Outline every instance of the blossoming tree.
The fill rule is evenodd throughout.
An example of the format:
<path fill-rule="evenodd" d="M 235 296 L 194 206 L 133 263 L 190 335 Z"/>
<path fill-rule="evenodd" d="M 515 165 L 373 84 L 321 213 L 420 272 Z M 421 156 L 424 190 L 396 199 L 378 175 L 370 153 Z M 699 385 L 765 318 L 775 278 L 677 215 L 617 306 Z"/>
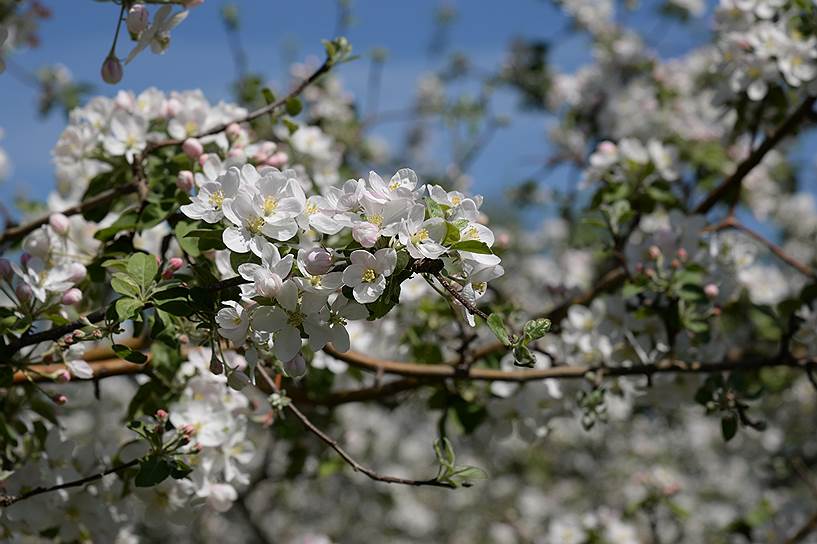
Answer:
<path fill-rule="evenodd" d="M 25 203 L 0 235 L 0 538 L 11 542 L 147 542 L 173 535 L 182 541 L 639 543 L 644 542 L 807 542 L 817 527 L 814 424 L 817 354 L 817 224 L 813 163 L 805 169 L 791 150 L 808 146 L 817 97 L 817 3 L 804 0 L 673 0 L 659 3 L 660 18 L 693 31 L 712 18 L 712 34 L 680 57 L 662 58 L 615 11 L 641 9 L 608 1 L 561 0 L 562 17 L 592 45 L 593 61 L 572 74 L 553 71 L 545 44 L 519 40 L 497 70 L 483 73 L 462 57 L 420 81 L 416 100 L 408 107 L 409 145 L 404 154 L 384 154 L 368 131 L 388 114 L 364 116 L 334 73 L 354 59 L 348 39 L 326 40 L 323 61 L 293 66 L 293 83 L 277 94 L 241 66 L 235 102 L 212 103 L 201 91 L 126 90 L 85 100 L 88 88 L 55 69 L 34 77 L 43 110 L 66 109 L 68 121 L 52 152 L 57 185 L 44 203 Z M 511 205 L 527 212 L 512 214 L 468 191 L 468 166 L 508 119 L 490 113 L 497 88 L 521 98 L 523 116 L 533 109 L 551 116 L 549 171 L 563 169 L 576 175 L 566 191 L 544 190 L 542 171 L 508 190 Z M 126 86 L 128 64 L 168 49 L 173 31 L 201 1 L 120 1 L 103 5 L 116 13 L 114 43 L 101 61 L 101 80 Z M 37 44 L 37 23 L 50 13 L 39 1 L 0 2 L 0 70 L 13 64 L 14 50 Z M 459 135 L 447 169 L 419 159 L 430 118 Z M 228 33 L 239 34 L 238 12 L 230 5 L 222 11 Z M 457 88 L 461 81 L 477 81 L 478 99 Z M 453 13 L 440 12 L 438 34 L 444 35 Z M 0 178 L 8 175 L 9 157 L 0 151 Z M 385 56 L 372 54 L 373 82 Z M 341 1 L 341 22 L 349 18 L 350 2 Z"/>

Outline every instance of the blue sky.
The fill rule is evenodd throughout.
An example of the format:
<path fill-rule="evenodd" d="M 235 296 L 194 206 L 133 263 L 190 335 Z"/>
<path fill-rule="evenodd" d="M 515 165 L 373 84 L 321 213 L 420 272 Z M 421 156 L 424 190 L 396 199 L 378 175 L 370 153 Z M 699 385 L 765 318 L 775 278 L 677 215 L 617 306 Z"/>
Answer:
<path fill-rule="evenodd" d="M 205 0 L 173 34 L 171 46 L 163 56 L 144 53 L 126 68 L 124 79 L 116 86 L 105 85 L 99 78 L 99 68 L 112 40 L 119 6 L 84 0 L 46 0 L 54 15 L 40 27 L 41 47 L 16 54 L 13 61 L 31 71 L 45 64 L 61 63 L 69 68 L 77 80 L 94 82 L 98 94 L 113 95 L 119 88 L 139 91 L 152 85 L 164 90 L 201 88 L 211 100 L 230 99 L 229 85 L 236 73 L 219 13 L 223 0 Z M 363 59 L 341 66 L 337 73 L 346 86 L 360 100 L 364 99 L 369 65 L 366 54 L 377 46 L 388 50 L 380 101 L 380 111 L 408 106 L 420 75 L 444 63 L 445 58 L 431 58 L 428 53 L 434 14 L 441 0 L 413 0 L 406 2 L 375 0 L 352 0 L 353 21 L 346 35 Z M 476 2 L 450 0 L 446 3 L 459 13 L 450 31 L 449 51 L 462 51 L 484 70 L 496 69 L 513 37 L 546 39 L 559 35 L 551 58 L 558 69 L 571 70 L 589 60 L 588 43 L 581 37 L 567 37 L 564 18 L 549 1 L 527 0 Z M 334 36 L 338 11 L 336 0 L 308 0 L 296 1 L 246 0 L 237 2 L 241 16 L 243 44 L 248 54 L 250 70 L 264 74 L 271 82 L 283 83 L 286 69 L 283 50 L 295 45 L 294 59 L 322 54 L 321 39 Z M 0 125 L 6 132 L 1 144 L 12 158 L 14 173 L 2 189 L 2 200 L 8 202 L 14 194 L 21 191 L 33 198 L 43 198 L 54 185 L 50 151 L 65 123 L 59 113 L 42 120 L 36 116 L 36 92 L 7 73 L 0 77 Z M 492 194 L 530 174 L 547 154 L 544 115 L 515 115 L 511 126 L 501 131 L 471 168 L 475 191 Z M 670 26 L 658 49 L 668 56 L 690 46 L 690 38 L 679 28 Z M 402 144 L 400 123 L 385 125 L 376 132 L 394 149 Z M 495 112 L 515 113 L 517 104 L 514 96 L 499 95 Z M 627 17 L 629 22 L 653 29 L 653 17 L 647 11 Z M 131 42 L 120 39 L 119 57 L 125 57 Z M 559 183 L 558 175 L 551 182 Z"/>

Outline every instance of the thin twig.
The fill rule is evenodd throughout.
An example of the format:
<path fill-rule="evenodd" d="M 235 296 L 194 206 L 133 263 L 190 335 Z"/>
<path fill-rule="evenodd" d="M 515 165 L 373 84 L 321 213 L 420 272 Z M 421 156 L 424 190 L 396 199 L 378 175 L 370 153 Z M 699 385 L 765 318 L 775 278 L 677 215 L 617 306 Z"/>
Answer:
<path fill-rule="evenodd" d="M 462 296 L 461 292 L 454 287 L 451 282 L 440 273 L 436 272 L 432 274 L 443 287 L 451 296 L 471 313 L 477 315 L 486 321 L 488 319 L 488 315 Z"/>
<path fill-rule="evenodd" d="M 325 433 L 311 422 L 308 417 L 299 410 L 291 401 L 286 408 L 301 421 L 304 427 L 337 452 L 340 457 L 356 471 L 362 473 L 373 480 L 386 483 L 413 486 L 424 486 L 450 488 L 455 488 L 452 484 L 442 482 L 435 478 L 420 480 L 409 479 L 381 474 L 363 465 L 357 461 L 339 445 L 337 441 Z M 274 381 L 262 366 L 257 367 L 258 372 L 268 387 L 275 392 L 279 390 Z"/>
<path fill-rule="evenodd" d="M 17 496 L 0 495 L 0 507 L 7 507 L 16 503 L 35 496 L 59 490 L 82 486 L 86 484 L 100 479 L 107 475 L 120 472 L 137 465 L 141 460 L 141 458 L 137 458 L 129 462 L 119 465 L 90 476 L 76 480 L 48 487 L 39 487 Z"/>

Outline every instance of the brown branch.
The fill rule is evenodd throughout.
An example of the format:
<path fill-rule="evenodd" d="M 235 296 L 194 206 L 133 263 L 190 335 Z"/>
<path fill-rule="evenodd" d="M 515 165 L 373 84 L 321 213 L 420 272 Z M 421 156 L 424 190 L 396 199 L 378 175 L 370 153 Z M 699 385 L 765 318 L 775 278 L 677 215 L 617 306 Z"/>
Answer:
<path fill-rule="evenodd" d="M 721 230 L 731 228 L 742 232 L 762 244 L 778 258 L 805 276 L 813 278 L 817 278 L 817 274 L 812 268 L 796 259 L 787 253 L 777 244 L 766 238 L 756 231 L 747 226 L 732 216 L 729 216 L 711 230 Z"/>
<path fill-rule="evenodd" d="M 87 477 L 53 486 L 45 487 L 38 487 L 32 490 L 17 496 L 0 495 L 0 507 L 7 507 L 24 500 L 35 496 L 59 490 L 82 486 L 100 479 L 107 475 L 120 472 L 137 465 L 141 461 L 141 457 L 131 461 L 105 470 L 101 472 Z"/>
<path fill-rule="evenodd" d="M 778 128 L 761 143 L 744 161 L 740 163 L 732 174 L 718 186 L 712 190 L 694 210 L 694 214 L 705 214 L 713 208 L 730 190 L 739 185 L 748 174 L 762 161 L 766 154 L 770 151 L 787 136 L 795 131 L 800 123 L 808 118 L 817 97 L 810 96 L 803 101 L 782 123 Z"/>
<path fill-rule="evenodd" d="M 465 298 L 459 290 L 455 289 L 451 282 L 440 273 L 437 272 L 432 274 L 448 293 L 458 302 L 470 312 L 480 317 L 485 320 L 487 320 L 489 316 Z"/>
<path fill-rule="evenodd" d="M 438 380 L 450 378 L 485 381 L 525 382 L 547 379 L 584 379 L 593 374 L 598 374 L 605 378 L 624 376 L 649 376 L 662 373 L 714 373 L 735 370 L 754 370 L 759 368 L 784 366 L 804 369 L 817 363 L 817 359 L 807 359 L 791 360 L 787 358 L 744 360 L 727 360 L 716 363 L 685 362 L 677 360 L 667 360 L 656 363 L 636 365 L 625 367 L 602 367 L 558 366 L 540 369 L 507 371 L 494 369 L 478 368 L 459 369 L 450 363 L 428 364 L 384 360 L 356 352 L 340 353 L 330 346 L 326 346 L 324 351 L 335 358 L 353 366 L 376 373 L 386 373 L 419 379 Z"/>
<path fill-rule="evenodd" d="M 311 422 L 308 417 L 299 410 L 291 401 L 286 407 L 304 426 L 308 430 L 329 446 L 348 464 L 356 471 L 360 472 L 375 481 L 412 486 L 425 486 L 449 488 L 455 488 L 452 484 L 442 482 L 434 478 L 423 480 L 408 479 L 381 474 L 361 464 L 342 448 L 336 440 L 329 436 Z M 274 381 L 262 366 L 256 368 L 268 388 L 275 392 L 279 390 Z"/>
<path fill-rule="evenodd" d="M 796 544 L 800 542 L 817 529 L 817 511 L 805 522 L 805 524 L 799 528 L 797 532 L 785 541 L 785 544 Z"/>

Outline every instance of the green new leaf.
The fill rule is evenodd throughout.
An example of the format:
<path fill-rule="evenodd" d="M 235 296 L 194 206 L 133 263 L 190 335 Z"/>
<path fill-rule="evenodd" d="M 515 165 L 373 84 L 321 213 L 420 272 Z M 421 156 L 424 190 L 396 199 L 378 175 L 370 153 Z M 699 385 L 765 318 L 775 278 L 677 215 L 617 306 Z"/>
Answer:
<path fill-rule="evenodd" d="M 151 286 L 158 271 L 158 264 L 154 256 L 143 253 L 136 253 L 128 259 L 126 270 L 128 274 L 135 282 L 138 285 L 145 291 Z"/>
<path fill-rule="evenodd" d="M 730 414 L 722 418 L 721 425 L 722 435 L 725 441 L 730 441 L 736 434 L 738 426 L 738 417 L 734 414 Z"/>
<path fill-rule="evenodd" d="M 491 249 L 483 242 L 476 240 L 469 240 L 465 241 L 461 241 L 456 243 L 451 246 L 451 249 L 481 254 L 492 254 Z"/>
<path fill-rule="evenodd" d="M 141 462 L 137 473 L 134 480 L 134 484 L 138 487 L 149 487 L 157 485 L 166 479 L 171 474 L 171 466 L 165 459 L 157 456 L 150 456 Z"/>
<path fill-rule="evenodd" d="M 454 224 L 446 222 L 446 233 L 442 243 L 445 246 L 449 246 L 456 243 L 460 241 L 460 230 Z"/>
<path fill-rule="evenodd" d="M 445 218 L 445 211 L 441 205 L 432 199 L 427 196 L 425 199 L 427 211 L 430 217 L 436 217 Z"/>
<path fill-rule="evenodd" d="M 551 321 L 546 318 L 539 318 L 541 319 L 531 320 L 525 324 L 523 329 L 527 342 L 530 342 L 538 339 L 544 336 L 551 328 Z"/>
<path fill-rule="evenodd" d="M 492 313 L 487 320 L 487 324 L 492 331 L 504 346 L 510 346 L 511 344 L 510 334 L 504 323 L 502 318 L 499 314 Z"/>
<path fill-rule="evenodd" d="M 140 287 L 133 281 L 129 275 L 122 273 L 114 273 L 111 282 L 111 286 L 116 292 L 129 297 L 136 298 L 140 297 Z"/>
<path fill-rule="evenodd" d="M 143 364 L 148 361 L 148 357 L 144 354 L 129 347 L 121 344 L 113 344 L 112 347 L 117 356 L 125 360 L 138 364 Z"/>
<path fill-rule="evenodd" d="M 120 322 L 132 318 L 136 313 L 136 312 L 142 308 L 143 304 L 140 300 L 128 297 L 122 297 L 115 302 L 115 309 L 117 318 Z"/>
<path fill-rule="evenodd" d="M 447 477 L 447 480 L 457 486 L 467 487 L 471 487 L 475 481 L 488 479 L 488 473 L 484 470 L 478 467 L 466 465 L 459 467 Z"/>
<path fill-rule="evenodd" d="M 297 115 L 301 112 L 303 108 L 301 100 L 297 97 L 291 97 L 286 101 L 285 108 L 287 114 L 293 117 Z"/>
<path fill-rule="evenodd" d="M 536 360 L 531 351 L 527 346 L 519 345 L 513 348 L 514 365 L 529 368 L 535 367 Z"/>

